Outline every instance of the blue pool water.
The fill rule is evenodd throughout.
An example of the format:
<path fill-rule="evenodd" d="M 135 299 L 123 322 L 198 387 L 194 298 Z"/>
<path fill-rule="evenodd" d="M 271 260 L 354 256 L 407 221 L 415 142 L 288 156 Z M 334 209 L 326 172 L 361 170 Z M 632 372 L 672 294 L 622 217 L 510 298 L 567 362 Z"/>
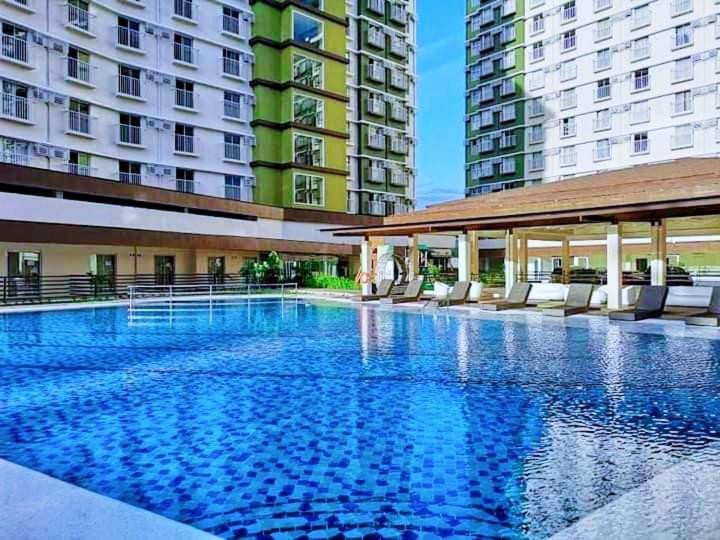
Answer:
<path fill-rule="evenodd" d="M 552 535 L 682 460 L 704 461 L 716 451 L 720 430 L 720 342 L 623 332 L 616 326 L 589 323 L 582 327 L 425 316 L 361 307 L 267 303 L 248 306 L 216 306 L 211 324 L 205 316 L 151 326 L 129 327 L 124 307 L 0 316 L 0 457 L 225 537 L 299 538 L 303 537 L 438 538 L 540 538 Z"/>

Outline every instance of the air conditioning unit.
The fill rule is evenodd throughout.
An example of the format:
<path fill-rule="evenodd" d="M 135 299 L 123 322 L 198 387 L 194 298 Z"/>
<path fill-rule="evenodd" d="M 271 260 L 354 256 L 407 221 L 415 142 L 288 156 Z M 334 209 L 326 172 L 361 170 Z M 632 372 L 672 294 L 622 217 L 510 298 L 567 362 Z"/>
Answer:
<path fill-rule="evenodd" d="M 38 45 L 43 46 L 45 45 L 45 37 L 42 35 L 38 34 L 34 34 L 33 37 L 33 42 Z"/>
<path fill-rule="evenodd" d="M 50 153 L 49 148 L 47 145 L 39 144 L 36 143 L 32 145 L 32 153 L 37 156 L 46 157 L 48 157 Z"/>
<path fill-rule="evenodd" d="M 154 128 L 158 126 L 156 126 L 156 122 L 154 119 L 148 118 L 146 120 L 146 126 L 149 128 Z"/>
<path fill-rule="evenodd" d="M 64 42 L 54 41 L 52 47 L 54 51 L 63 54 L 65 54 L 65 46 Z"/>
<path fill-rule="evenodd" d="M 151 81 L 155 81 L 155 73 L 148 71 L 145 75 L 146 80 Z"/>
<path fill-rule="evenodd" d="M 163 76 L 162 81 L 163 84 L 168 84 L 168 85 L 173 83 L 173 81 L 172 77 L 168 76 Z"/>
<path fill-rule="evenodd" d="M 146 165 L 146 172 L 149 174 L 156 174 L 156 167 L 153 165 Z"/>
<path fill-rule="evenodd" d="M 162 127 L 163 130 L 169 130 L 172 128 L 172 124 L 169 122 L 163 122 Z"/>
<path fill-rule="evenodd" d="M 63 159 L 63 160 L 67 158 L 66 150 L 58 148 L 54 148 L 52 154 L 53 152 L 53 157 L 59 159 Z"/>
<path fill-rule="evenodd" d="M 155 35 L 155 28 L 149 25 L 146 25 L 145 32 L 150 35 Z"/>
<path fill-rule="evenodd" d="M 166 176 L 170 176 L 174 173 L 173 172 L 172 168 L 164 168 L 163 171 L 163 175 Z"/>
<path fill-rule="evenodd" d="M 162 31 L 161 36 L 164 39 L 169 39 L 172 37 L 170 32 L 168 31 Z"/>
<path fill-rule="evenodd" d="M 47 101 L 48 97 L 48 93 L 44 91 L 36 88 L 37 89 L 33 89 L 33 97 L 38 100 L 43 101 Z"/>
<path fill-rule="evenodd" d="M 57 105 L 64 105 L 65 103 L 65 96 L 59 95 L 57 95 L 57 94 L 53 96 L 53 103 Z"/>

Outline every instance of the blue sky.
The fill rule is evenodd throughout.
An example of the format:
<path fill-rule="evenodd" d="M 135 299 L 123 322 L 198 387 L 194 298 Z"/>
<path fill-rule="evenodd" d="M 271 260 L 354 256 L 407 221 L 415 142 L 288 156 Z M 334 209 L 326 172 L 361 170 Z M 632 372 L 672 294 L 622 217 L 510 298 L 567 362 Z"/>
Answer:
<path fill-rule="evenodd" d="M 418 78 L 417 157 L 418 176 L 417 187 L 417 208 L 432 203 L 464 196 L 464 70 L 465 66 L 464 45 L 464 12 L 465 2 L 461 0 L 417 0 L 418 16 L 418 40 L 417 63 Z"/>

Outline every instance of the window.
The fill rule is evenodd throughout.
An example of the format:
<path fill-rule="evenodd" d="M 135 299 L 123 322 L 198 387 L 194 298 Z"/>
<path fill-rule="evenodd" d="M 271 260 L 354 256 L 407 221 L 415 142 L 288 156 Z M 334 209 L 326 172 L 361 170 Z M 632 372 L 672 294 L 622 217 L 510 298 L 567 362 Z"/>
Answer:
<path fill-rule="evenodd" d="M 529 127 L 528 138 L 528 144 L 538 144 L 544 142 L 544 128 L 542 124 L 537 124 Z"/>
<path fill-rule="evenodd" d="M 295 174 L 294 179 L 294 200 L 296 204 L 320 206 L 324 206 L 324 177 L 304 174 Z"/>
<path fill-rule="evenodd" d="M 191 193 L 195 192 L 194 170 L 178 168 L 176 171 L 176 190 L 180 192 Z"/>
<path fill-rule="evenodd" d="M 189 64 L 196 64 L 196 54 L 193 46 L 194 40 L 190 37 L 175 33 L 174 38 L 174 61 Z"/>
<path fill-rule="evenodd" d="M 612 66 L 612 52 L 610 48 L 606 48 L 597 51 L 594 61 L 594 67 L 595 71 L 599 71 L 611 68 Z"/>
<path fill-rule="evenodd" d="M 194 109 L 195 107 L 194 83 L 190 81 L 180 79 L 176 79 L 175 100 L 175 106 L 187 109 Z"/>
<path fill-rule="evenodd" d="M 528 116 L 533 117 L 540 116 L 544 114 L 544 107 L 543 98 L 533 98 L 528 101 Z"/>
<path fill-rule="evenodd" d="M 675 149 L 685 148 L 693 146 L 693 128 L 692 124 L 684 124 L 686 125 L 675 126 L 672 138 L 672 148 Z"/>
<path fill-rule="evenodd" d="M 562 6 L 562 22 L 567 22 L 576 19 L 577 14 L 576 5 L 575 1 L 571 1 L 566 3 Z"/>
<path fill-rule="evenodd" d="M 245 101 L 242 94 L 230 91 L 224 91 L 224 116 L 235 119 L 246 119 L 247 110 L 244 106 Z"/>
<path fill-rule="evenodd" d="M 513 79 L 505 79 L 501 82 L 500 89 L 500 96 L 504 97 L 515 94 L 516 90 L 516 86 Z"/>
<path fill-rule="evenodd" d="M 515 120 L 516 116 L 516 108 L 515 104 L 508 104 L 502 106 L 500 113 L 500 122 L 506 122 Z"/>
<path fill-rule="evenodd" d="M 609 139 L 602 139 L 597 141 L 596 142 L 595 147 L 593 151 L 593 157 L 594 161 L 600 161 L 609 160 L 611 157 L 611 144 Z"/>
<path fill-rule="evenodd" d="M 631 104 L 630 124 L 634 124 L 648 122 L 650 121 L 650 105 L 648 101 L 642 101 Z"/>
<path fill-rule="evenodd" d="M 494 124 L 494 116 L 492 111 L 488 110 L 484 110 L 480 112 L 480 123 L 482 127 L 488 127 Z"/>
<path fill-rule="evenodd" d="M 528 89 L 533 90 L 539 89 L 544 87 L 544 74 L 543 70 L 537 70 L 529 73 L 528 76 Z"/>
<path fill-rule="evenodd" d="M 539 33 L 543 32 L 545 27 L 544 24 L 544 16 L 541 14 L 532 16 L 531 31 L 532 34 Z"/>
<path fill-rule="evenodd" d="M 2 57 L 27 64 L 29 63 L 28 36 L 28 31 L 21 27 L 7 23 L 2 23 Z"/>
<path fill-rule="evenodd" d="M 247 161 L 245 153 L 246 146 L 244 143 L 245 141 L 243 135 L 228 133 L 224 133 L 224 156 L 226 160 L 237 161 L 243 162 Z"/>
<path fill-rule="evenodd" d="M 611 95 L 611 86 L 609 78 L 605 78 L 597 82 L 596 89 L 596 100 L 610 99 Z"/>
<path fill-rule="evenodd" d="M 476 114 L 471 116 L 470 120 L 471 126 L 471 130 L 474 131 L 480 129 L 480 114 Z"/>
<path fill-rule="evenodd" d="M 322 23 L 315 19 L 298 12 L 293 12 L 293 40 L 297 41 L 309 46 L 316 48 L 322 48 L 323 40 L 323 27 Z"/>
<path fill-rule="evenodd" d="M 253 178 L 245 176 L 235 175 L 225 175 L 225 197 L 229 199 L 238 200 L 248 202 L 253 202 L 254 198 L 254 190 L 255 182 Z"/>
<path fill-rule="evenodd" d="M 515 51 L 507 51 L 502 58 L 502 66 L 504 70 L 507 70 L 516 67 L 516 55 Z M 492 66 L 492 61 L 490 61 L 490 65 Z M 492 68 L 490 71 L 492 72 Z"/>
<path fill-rule="evenodd" d="M 560 128 L 561 132 L 560 136 L 564 138 L 567 137 L 572 137 L 576 135 L 576 121 L 575 117 L 570 117 L 561 119 L 560 124 Z"/>
<path fill-rule="evenodd" d="M 68 117 L 68 123 L 67 128 L 70 133 L 91 134 L 90 104 L 71 98 L 69 104 L 67 113 Z"/>
<path fill-rule="evenodd" d="M 195 19 L 195 7 L 192 0 L 174 0 L 174 14 L 179 17 L 186 19 L 193 20 Z"/>
<path fill-rule="evenodd" d="M 367 75 L 370 80 L 379 83 L 384 83 L 385 79 L 385 67 L 383 62 L 373 59 L 368 59 L 367 70 Z"/>
<path fill-rule="evenodd" d="M 71 79 L 85 83 L 92 84 L 93 80 L 90 62 L 90 54 L 74 47 L 68 47 L 67 68 L 66 76 Z"/>
<path fill-rule="evenodd" d="M 123 17 L 118 17 L 117 38 L 117 45 L 139 50 L 141 49 L 141 43 L 140 22 Z"/>
<path fill-rule="evenodd" d="M 223 31 L 235 35 L 241 35 L 241 14 L 239 10 L 229 6 L 223 6 Z"/>
<path fill-rule="evenodd" d="M 535 61 L 540 60 L 544 58 L 544 46 L 542 41 L 540 41 L 532 44 L 531 55 L 531 60 Z"/>
<path fill-rule="evenodd" d="M 509 130 L 501 132 L 499 140 L 499 147 L 503 149 L 511 148 L 516 146 L 517 142 L 517 137 L 514 130 Z"/>
<path fill-rule="evenodd" d="M 595 131 L 599 131 L 604 130 L 611 129 L 612 125 L 612 120 L 611 111 L 608 109 L 602 109 L 604 110 L 597 111 L 593 120 L 593 127 Z"/>
<path fill-rule="evenodd" d="M 638 60 L 646 58 L 650 56 L 650 42 L 649 37 L 645 37 L 634 40 L 632 44 L 632 60 Z"/>
<path fill-rule="evenodd" d="M 19 165 L 29 165 L 29 143 L 10 138 L 6 138 L 0 137 L 0 162 L 9 163 Z"/>
<path fill-rule="evenodd" d="M 500 174 L 514 174 L 516 171 L 516 161 L 515 157 L 503 157 L 500 164 Z"/>
<path fill-rule="evenodd" d="M 25 121 L 31 121 L 31 116 L 30 103 L 28 99 L 29 88 L 24 85 L 4 80 L 2 83 L 2 117 Z"/>
<path fill-rule="evenodd" d="M 677 115 L 682 114 L 691 113 L 693 110 L 693 97 L 691 91 L 687 90 L 682 92 L 675 93 L 673 100 L 673 114 Z"/>
<path fill-rule="evenodd" d="M 302 134 L 294 134 L 294 162 L 301 165 L 316 166 L 323 166 L 323 139 L 318 137 Z"/>
<path fill-rule="evenodd" d="M 649 141 L 647 132 L 641 132 L 633 135 L 632 145 L 633 143 L 632 152 L 634 154 L 644 154 L 649 152 Z"/>
<path fill-rule="evenodd" d="M 561 52 L 572 50 L 576 47 L 576 33 L 574 29 L 569 31 L 562 34 L 562 39 L 561 44 L 562 48 Z"/>
<path fill-rule="evenodd" d="M 565 81 L 573 79 L 577 77 L 577 65 L 575 60 L 571 60 L 560 63 L 560 80 Z"/>
<path fill-rule="evenodd" d="M 195 140 L 194 139 L 194 127 L 189 125 L 179 123 L 175 125 L 175 152 L 190 154 L 194 154 L 196 150 Z"/>
<path fill-rule="evenodd" d="M 126 144 L 140 146 L 142 142 L 141 117 L 137 115 L 125 113 L 120 113 L 119 118 L 119 142 L 122 144 Z"/>
<path fill-rule="evenodd" d="M 296 54 L 293 57 L 293 81 L 313 88 L 322 88 L 322 69 L 323 65 L 321 61 Z"/>
<path fill-rule="evenodd" d="M 610 38 L 612 37 L 613 29 L 612 21 L 609 17 L 604 19 L 600 20 L 596 23 L 595 34 L 595 40 L 598 41 Z"/>
<path fill-rule="evenodd" d="M 538 171 L 544 169 L 544 154 L 541 152 L 533 152 L 528 155 L 528 171 Z"/>
<path fill-rule="evenodd" d="M 688 23 L 675 27 L 673 34 L 673 48 L 679 48 L 691 45 L 693 41 L 693 33 L 692 24 Z"/>
<path fill-rule="evenodd" d="M 118 162 L 118 180 L 122 183 L 138 185 L 142 184 L 141 164 L 136 162 L 126 161 L 122 160 Z"/>
<path fill-rule="evenodd" d="M 241 77 L 241 56 L 240 52 L 231 49 L 223 48 L 223 73 L 235 77 Z"/>
<path fill-rule="evenodd" d="M 648 68 L 643 68 L 638 70 L 633 73 L 632 82 L 633 80 L 632 91 L 641 91 L 646 90 L 650 88 L 650 81 L 649 72 Z"/>
<path fill-rule="evenodd" d="M 574 166 L 576 163 L 576 150 L 575 146 L 566 146 L 560 148 L 560 166 Z"/>
<path fill-rule="evenodd" d="M 560 91 L 560 109 L 567 109 L 576 107 L 577 103 L 577 93 L 575 87 L 570 89 Z"/>
<path fill-rule="evenodd" d="M 649 25 L 651 21 L 651 13 L 650 9 L 649 4 L 644 4 L 646 5 L 639 6 L 632 9 L 631 24 L 631 29 L 634 30 Z"/>
<path fill-rule="evenodd" d="M 91 175 L 91 169 L 90 165 L 91 161 L 91 156 L 86 153 L 75 151 L 70 151 L 67 163 L 67 171 L 71 174 L 86 176 Z"/>
<path fill-rule="evenodd" d="M 323 116 L 324 102 L 320 99 L 296 93 L 293 97 L 293 120 L 302 124 L 315 127 L 323 127 Z"/>
<path fill-rule="evenodd" d="M 90 32 L 90 25 L 89 2 L 82 0 L 68 0 L 66 4 L 67 13 L 67 24 L 72 28 L 78 29 L 86 32 Z"/>
<path fill-rule="evenodd" d="M 118 66 L 119 73 L 118 82 L 118 93 L 125 96 L 142 97 L 140 73 L 140 69 L 122 65 Z"/>
<path fill-rule="evenodd" d="M 671 0 L 671 16 L 677 16 L 688 12 L 693 10 L 693 4 L 692 0 Z"/>
<path fill-rule="evenodd" d="M 380 49 L 384 49 L 386 40 L 385 39 L 385 34 L 382 28 L 375 26 L 368 26 L 368 43 L 373 46 Z"/>
<path fill-rule="evenodd" d="M 674 83 L 689 80 L 693 78 L 693 62 L 691 57 L 675 60 L 672 75 L 672 82 Z"/>

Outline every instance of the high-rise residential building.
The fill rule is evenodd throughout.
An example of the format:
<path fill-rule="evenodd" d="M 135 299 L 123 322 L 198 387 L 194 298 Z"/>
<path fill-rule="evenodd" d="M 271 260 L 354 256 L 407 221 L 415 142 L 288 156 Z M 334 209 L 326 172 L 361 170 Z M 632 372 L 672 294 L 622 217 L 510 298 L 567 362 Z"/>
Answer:
<path fill-rule="evenodd" d="M 348 117 L 350 134 L 349 145 L 348 208 L 349 212 L 383 216 L 404 212 L 414 206 L 416 171 L 415 167 L 416 51 L 416 20 L 415 1 L 349 0 L 349 20 L 348 50 L 350 59 L 348 85 L 350 103 Z"/>
<path fill-rule="evenodd" d="M 592 0 L 582 1 L 533 0 L 467 1 L 466 25 L 466 193 L 470 196 L 531 184 L 682 157 L 719 155 L 720 149 L 720 5 L 716 0 Z"/>

